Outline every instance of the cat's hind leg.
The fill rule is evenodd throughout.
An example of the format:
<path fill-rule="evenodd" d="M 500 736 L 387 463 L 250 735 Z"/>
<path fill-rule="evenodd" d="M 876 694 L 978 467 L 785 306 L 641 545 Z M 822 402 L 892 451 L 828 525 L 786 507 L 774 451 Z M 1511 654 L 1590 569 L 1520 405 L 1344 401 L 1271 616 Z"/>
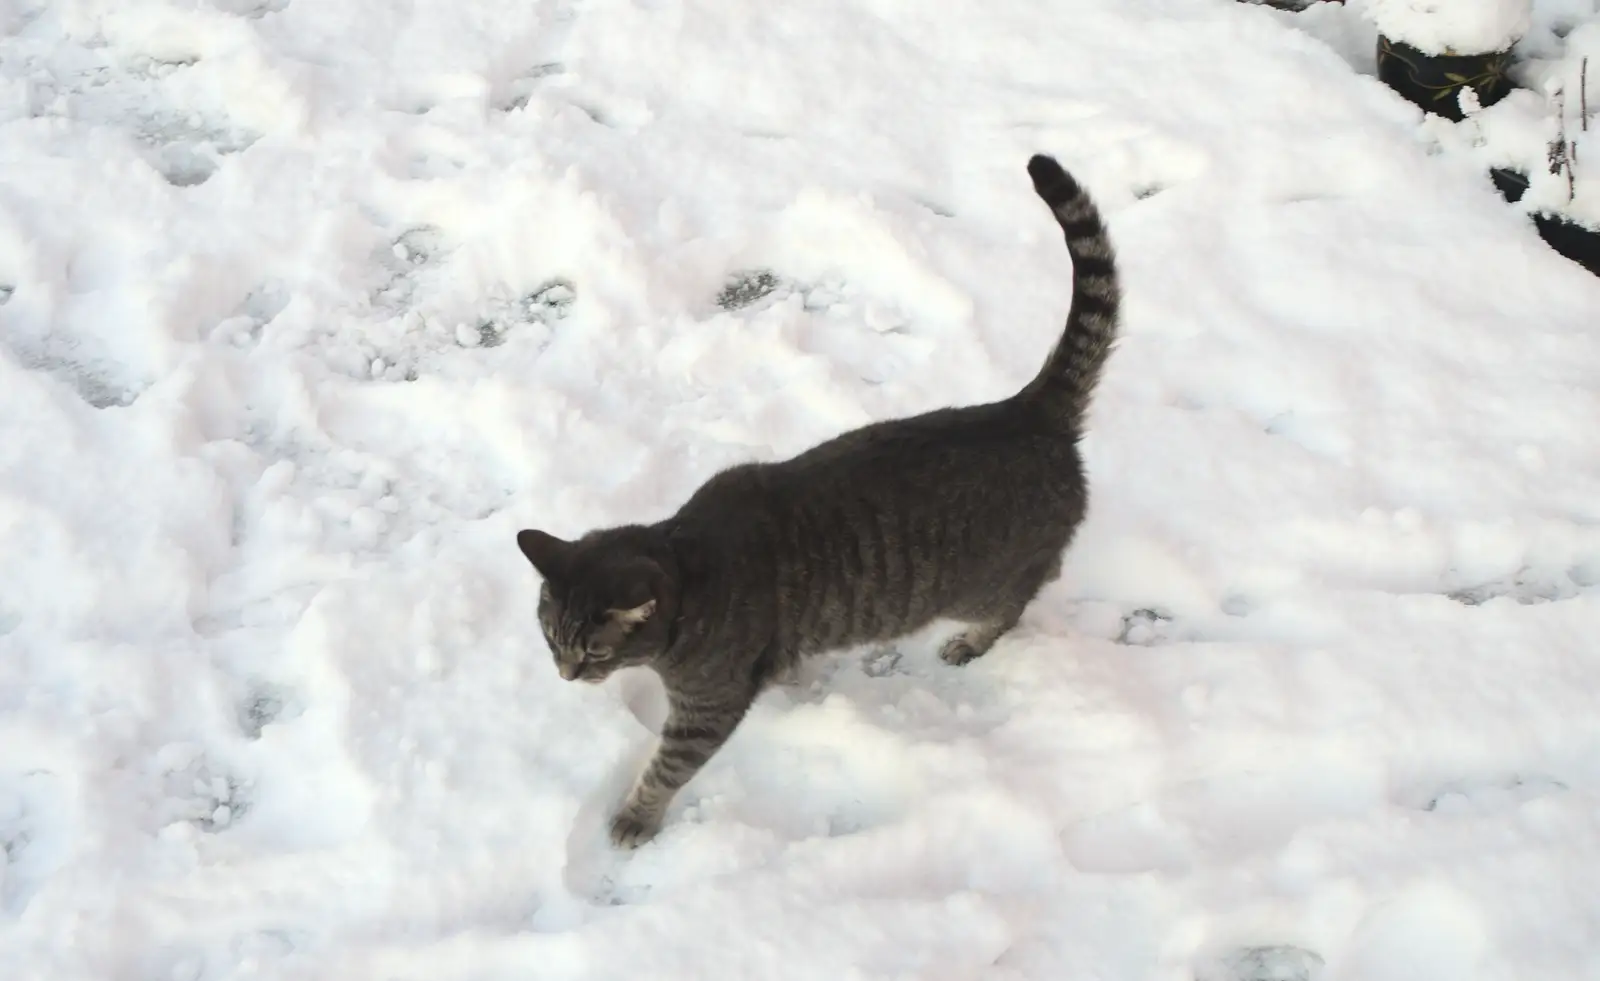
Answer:
<path fill-rule="evenodd" d="M 940 651 L 940 659 L 953 666 L 964 665 L 986 654 L 1000 638 L 1016 626 L 1026 608 L 1043 587 L 1059 575 L 1061 566 L 1060 557 L 1056 556 L 1018 574 L 998 596 L 958 619 L 967 621 L 967 626 L 946 641 Z"/>
<path fill-rule="evenodd" d="M 1021 611 L 1020 607 L 1012 614 L 1002 618 L 969 624 L 945 642 L 940 651 L 940 659 L 953 666 L 961 666 L 987 653 L 1000 637 L 1012 629 L 1020 619 Z"/>

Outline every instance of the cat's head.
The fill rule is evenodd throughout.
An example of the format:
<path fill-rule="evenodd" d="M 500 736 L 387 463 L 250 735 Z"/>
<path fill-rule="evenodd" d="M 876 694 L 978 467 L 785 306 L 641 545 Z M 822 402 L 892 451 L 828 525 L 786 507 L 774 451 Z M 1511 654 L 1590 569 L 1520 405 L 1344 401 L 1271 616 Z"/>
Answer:
<path fill-rule="evenodd" d="M 669 642 L 669 620 L 676 599 L 671 576 L 654 551 L 640 541 L 642 528 L 602 530 L 570 542 L 538 530 L 522 530 L 517 537 L 518 547 L 543 579 L 538 606 L 538 619 L 562 679 L 600 682 L 620 668 L 647 664 L 663 653 Z"/>

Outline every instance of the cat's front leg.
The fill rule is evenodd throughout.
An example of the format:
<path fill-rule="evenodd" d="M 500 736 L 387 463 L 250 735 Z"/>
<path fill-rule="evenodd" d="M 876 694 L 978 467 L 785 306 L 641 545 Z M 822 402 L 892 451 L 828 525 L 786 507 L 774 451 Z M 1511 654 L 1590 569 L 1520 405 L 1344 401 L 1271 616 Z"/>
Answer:
<path fill-rule="evenodd" d="M 618 847 L 631 849 L 650 840 L 659 831 L 665 812 L 679 789 L 689 782 L 730 737 L 753 701 L 753 693 L 741 690 L 708 697 L 683 695 L 669 692 L 670 711 L 655 754 L 611 823 L 611 839 Z"/>

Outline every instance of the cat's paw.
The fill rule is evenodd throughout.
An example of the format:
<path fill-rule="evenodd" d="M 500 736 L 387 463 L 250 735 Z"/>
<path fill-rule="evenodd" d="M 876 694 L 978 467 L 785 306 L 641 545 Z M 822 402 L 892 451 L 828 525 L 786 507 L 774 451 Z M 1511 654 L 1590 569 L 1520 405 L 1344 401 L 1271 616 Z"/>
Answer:
<path fill-rule="evenodd" d="M 953 666 L 961 666 L 966 664 L 980 656 L 981 652 L 976 649 L 963 637 L 954 637 L 941 648 L 939 656 L 944 662 Z"/>
<path fill-rule="evenodd" d="M 610 839 L 617 848 L 630 850 L 636 848 L 652 839 L 660 829 L 660 820 L 627 811 L 623 811 L 614 817 L 610 826 Z"/>

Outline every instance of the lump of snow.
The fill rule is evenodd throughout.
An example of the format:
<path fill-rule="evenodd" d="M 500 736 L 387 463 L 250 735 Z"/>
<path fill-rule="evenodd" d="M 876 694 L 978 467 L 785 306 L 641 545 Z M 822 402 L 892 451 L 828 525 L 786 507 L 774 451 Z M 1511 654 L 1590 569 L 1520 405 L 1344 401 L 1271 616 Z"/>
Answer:
<path fill-rule="evenodd" d="M 1404 42 L 1429 55 L 1457 54 L 1468 55 L 1506 50 L 1527 31 L 1530 25 L 1531 0 L 1362 0 L 1359 7 L 1385 37 Z"/>

